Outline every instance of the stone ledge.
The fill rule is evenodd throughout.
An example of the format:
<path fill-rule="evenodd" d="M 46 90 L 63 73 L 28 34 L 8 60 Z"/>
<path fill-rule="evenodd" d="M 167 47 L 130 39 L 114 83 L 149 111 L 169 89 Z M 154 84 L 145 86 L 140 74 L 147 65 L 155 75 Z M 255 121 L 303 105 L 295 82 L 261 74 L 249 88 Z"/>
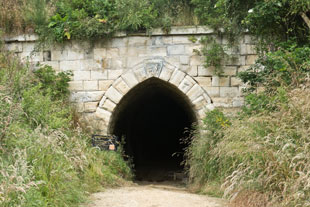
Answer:
<path fill-rule="evenodd" d="M 156 28 L 145 32 L 137 33 L 128 33 L 124 31 L 115 32 L 113 36 L 111 37 L 119 38 L 123 37 L 140 36 L 148 36 L 146 37 L 153 36 L 159 36 L 180 35 L 194 35 L 209 34 L 213 34 L 214 30 L 206 26 L 172 26 L 170 31 L 168 33 L 164 31 L 160 28 Z M 13 42 L 33 42 L 38 40 L 38 35 L 34 34 L 21 34 L 23 35 L 10 36 L 4 37 L 4 41 L 8 43 Z"/>

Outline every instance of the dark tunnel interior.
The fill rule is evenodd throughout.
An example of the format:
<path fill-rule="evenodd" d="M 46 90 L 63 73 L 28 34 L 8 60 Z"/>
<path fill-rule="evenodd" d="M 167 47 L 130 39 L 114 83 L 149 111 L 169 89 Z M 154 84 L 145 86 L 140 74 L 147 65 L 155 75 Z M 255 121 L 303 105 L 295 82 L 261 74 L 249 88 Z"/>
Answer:
<path fill-rule="evenodd" d="M 124 137 L 125 142 L 124 149 L 126 156 L 130 157 L 133 163 L 136 181 L 164 181 L 172 179 L 175 172 L 179 172 L 183 170 L 182 162 L 186 143 L 182 142 L 183 139 L 189 136 L 192 125 L 196 122 L 196 117 L 192 107 L 186 96 L 174 86 L 157 78 L 151 78 L 141 83 L 126 94 L 117 107 L 113 114 L 111 126 L 111 133 L 119 137 Z"/>

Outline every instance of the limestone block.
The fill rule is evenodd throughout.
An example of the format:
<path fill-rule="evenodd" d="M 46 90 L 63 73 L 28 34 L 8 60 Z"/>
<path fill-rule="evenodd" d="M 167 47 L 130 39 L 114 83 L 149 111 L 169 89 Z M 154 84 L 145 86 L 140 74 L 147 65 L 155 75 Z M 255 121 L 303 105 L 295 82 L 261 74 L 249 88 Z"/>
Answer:
<path fill-rule="evenodd" d="M 121 93 L 112 86 L 110 86 L 110 87 L 105 94 L 105 96 L 111 100 L 115 103 L 118 104 L 116 103 L 120 103 L 119 102 L 123 96 Z"/>
<path fill-rule="evenodd" d="M 92 92 L 75 92 L 71 93 L 70 100 L 72 102 L 95 102 L 100 101 L 104 93 L 104 92 L 99 91 L 96 91 Z"/>
<path fill-rule="evenodd" d="M 170 31 L 169 34 L 175 34 L 179 35 L 182 34 L 195 34 L 197 32 L 197 28 L 194 26 L 173 26 Z"/>
<path fill-rule="evenodd" d="M 101 60 L 105 58 L 107 54 L 107 49 L 105 48 L 95 48 L 93 52 L 94 52 L 94 60 Z"/>
<path fill-rule="evenodd" d="M 9 51 L 16 52 L 22 52 L 23 50 L 23 45 L 20 43 L 10 43 L 5 45 L 7 50 Z"/>
<path fill-rule="evenodd" d="M 97 62 L 100 63 L 101 63 L 101 68 L 106 69 L 110 69 L 112 65 L 112 58 L 105 58 L 102 60 Z"/>
<path fill-rule="evenodd" d="M 90 80 L 90 71 L 73 71 L 73 79 L 74 81 L 85 80 Z"/>
<path fill-rule="evenodd" d="M 173 73 L 169 81 L 171 83 L 177 86 L 178 86 L 185 76 L 185 73 L 181 71 L 176 69 Z"/>
<path fill-rule="evenodd" d="M 140 65 L 142 66 L 136 68 L 136 69 L 133 70 L 134 73 L 136 78 L 137 78 L 138 82 L 142 82 L 148 78 L 147 74 L 144 72 L 143 65 Z"/>
<path fill-rule="evenodd" d="M 237 67 L 235 66 L 227 66 L 225 67 L 224 67 L 223 71 L 223 75 L 226 75 L 233 76 L 237 74 Z"/>
<path fill-rule="evenodd" d="M 198 67 L 196 66 L 190 66 L 188 72 L 187 70 L 188 75 L 192 76 L 193 77 L 199 76 L 198 75 Z"/>
<path fill-rule="evenodd" d="M 210 97 L 216 97 L 220 96 L 220 87 L 207 87 L 203 88 L 205 89 Z"/>
<path fill-rule="evenodd" d="M 230 86 L 230 78 L 228 77 L 220 77 L 219 84 L 220 87 Z"/>
<path fill-rule="evenodd" d="M 243 55 L 253 55 L 257 54 L 255 45 L 247 44 L 243 44 L 242 43 L 241 48 L 240 54 Z"/>
<path fill-rule="evenodd" d="M 230 81 L 229 77 L 219 77 L 218 81 L 218 85 L 211 85 L 214 86 L 226 87 L 230 86 Z M 214 80 L 216 79 L 215 77 Z"/>
<path fill-rule="evenodd" d="M 236 97 L 240 95 L 239 92 L 239 91 L 238 87 L 220 87 L 220 97 Z"/>
<path fill-rule="evenodd" d="M 119 57 L 119 49 L 117 48 L 107 48 L 106 55 L 107 58 L 115 58 Z"/>
<path fill-rule="evenodd" d="M 88 102 L 84 103 L 84 112 L 88 113 L 95 112 L 97 108 L 98 104 L 98 102 Z"/>
<path fill-rule="evenodd" d="M 108 72 L 108 79 L 113 80 L 117 79 L 118 77 L 122 75 L 123 71 L 124 70 L 107 70 Z"/>
<path fill-rule="evenodd" d="M 43 52 L 38 52 L 22 51 L 24 52 L 20 53 L 19 52 L 21 60 L 24 61 L 29 61 L 33 63 L 42 62 L 43 60 Z"/>
<path fill-rule="evenodd" d="M 113 84 L 113 85 L 117 90 L 123 94 L 126 94 L 130 89 L 128 86 L 121 77 L 117 79 Z"/>
<path fill-rule="evenodd" d="M 210 77 L 195 77 L 195 79 L 201 87 L 206 88 L 206 87 L 210 87 L 212 84 L 211 85 L 212 81 L 212 78 Z"/>
<path fill-rule="evenodd" d="M 215 107 L 233 107 L 232 102 L 232 98 L 220 97 L 215 97 L 217 98 L 213 98 L 213 103 Z"/>
<path fill-rule="evenodd" d="M 84 88 L 84 90 L 87 91 L 91 91 L 98 90 L 98 81 L 85 81 L 83 82 Z"/>
<path fill-rule="evenodd" d="M 167 69 L 169 68 L 164 67 L 162 70 L 160 75 L 159 78 L 166 81 L 169 81 L 172 75 L 173 71 L 174 70 Z"/>
<path fill-rule="evenodd" d="M 190 60 L 189 57 L 190 56 L 181 56 L 180 59 L 180 63 L 183 65 L 189 65 Z"/>
<path fill-rule="evenodd" d="M 174 44 L 193 44 L 193 42 L 189 40 L 189 36 L 173 36 L 172 39 Z"/>
<path fill-rule="evenodd" d="M 59 71 L 60 69 L 60 65 L 58 61 L 49 61 L 45 62 L 41 62 L 42 66 L 43 65 L 51 66 L 55 71 Z"/>
<path fill-rule="evenodd" d="M 169 57 L 165 57 L 165 59 L 168 64 L 165 63 L 165 67 L 169 67 L 167 68 L 172 69 L 174 70 L 175 68 L 179 68 L 180 66 L 180 56 L 167 56 Z"/>
<path fill-rule="evenodd" d="M 148 48 L 144 47 L 130 47 L 125 49 L 127 49 L 127 51 L 126 56 L 131 57 L 137 57 L 139 54 L 146 53 L 146 49 Z"/>
<path fill-rule="evenodd" d="M 199 34 L 210 34 L 214 33 L 214 30 L 212 28 L 205 26 L 197 26 L 197 28 L 196 33 Z"/>
<path fill-rule="evenodd" d="M 169 45 L 173 44 L 172 41 L 173 41 L 171 36 L 163 36 L 162 41 L 164 45 Z"/>
<path fill-rule="evenodd" d="M 73 50 L 68 50 L 68 55 L 67 59 L 70 60 L 80 60 L 84 59 L 84 51 L 82 50 L 77 50 L 79 51 Z"/>
<path fill-rule="evenodd" d="M 102 91 L 107 91 L 110 86 L 111 86 L 114 81 L 115 80 L 99 80 L 99 88 L 98 89 Z"/>
<path fill-rule="evenodd" d="M 206 100 L 208 104 L 211 104 L 212 102 L 211 97 L 205 92 L 203 95 L 204 99 Z"/>
<path fill-rule="evenodd" d="M 108 71 L 106 70 L 102 71 L 90 71 L 91 73 L 91 80 L 104 80 L 108 79 Z"/>
<path fill-rule="evenodd" d="M 185 45 L 185 54 L 189 55 L 190 56 L 196 55 L 198 54 L 194 51 L 200 51 L 201 49 L 201 45 L 195 45 L 191 44 L 193 45 Z"/>
<path fill-rule="evenodd" d="M 141 62 L 141 57 L 128 57 L 127 60 L 127 64 L 126 64 L 128 68 L 133 68 L 134 67 Z"/>
<path fill-rule="evenodd" d="M 151 39 L 151 45 L 154 46 L 163 46 L 168 44 L 172 44 L 173 38 L 170 36 L 152 36 Z"/>
<path fill-rule="evenodd" d="M 70 81 L 69 84 L 69 90 L 72 91 L 82 91 L 83 89 L 83 81 Z"/>
<path fill-rule="evenodd" d="M 99 107 L 102 108 L 103 104 L 104 104 L 107 98 L 105 95 L 104 95 L 100 101 L 99 103 Z"/>
<path fill-rule="evenodd" d="M 258 57 L 257 55 L 247 55 L 246 58 L 246 65 L 250 65 L 254 64 Z"/>
<path fill-rule="evenodd" d="M 210 76 L 214 75 L 215 72 L 215 68 L 213 66 L 206 68 L 203 66 L 198 66 L 198 76 Z"/>
<path fill-rule="evenodd" d="M 128 38 L 128 46 L 146 46 L 151 45 L 151 40 L 150 38 L 145 36 L 146 37 L 140 36 L 132 36 Z"/>
<path fill-rule="evenodd" d="M 255 42 L 252 37 L 253 36 L 248 35 L 244 35 L 244 43 L 247 44 L 253 44 L 251 43 Z"/>
<path fill-rule="evenodd" d="M 195 55 L 191 57 L 190 60 L 190 65 L 195 65 L 200 66 L 204 64 L 204 58 L 201 56 Z"/>
<path fill-rule="evenodd" d="M 178 88 L 185 94 L 192 88 L 195 83 L 195 82 L 191 77 L 187 75 L 181 82 Z"/>
<path fill-rule="evenodd" d="M 23 51 L 27 52 L 31 52 L 35 50 L 36 44 L 37 43 L 31 42 L 24 42 L 22 43 Z"/>
<path fill-rule="evenodd" d="M 233 107 L 240 107 L 244 105 L 244 99 L 242 98 L 234 98 L 232 102 Z"/>
<path fill-rule="evenodd" d="M 191 101 L 193 101 L 198 98 L 198 97 L 203 95 L 204 92 L 202 88 L 197 84 L 195 84 L 187 93 L 187 95 Z"/>
<path fill-rule="evenodd" d="M 81 62 L 79 61 L 60 61 L 59 66 L 61 71 L 69 71 L 67 70 L 77 71 L 81 70 Z"/>
<path fill-rule="evenodd" d="M 168 53 L 168 55 L 180 55 L 185 54 L 185 46 L 183 45 L 172 45 L 167 47 Z"/>
<path fill-rule="evenodd" d="M 111 69 L 117 69 L 126 68 L 127 58 L 122 58 L 118 57 L 120 58 L 112 58 L 111 61 Z"/>
<path fill-rule="evenodd" d="M 57 61 L 68 60 L 68 51 L 66 50 L 51 50 L 51 60 L 53 61 Z"/>
<path fill-rule="evenodd" d="M 238 59 L 238 65 L 242 66 L 245 65 L 246 65 L 246 56 L 244 56 L 240 55 Z"/>
<path fill-rule="evenodd" d="M 78 61 L 80 64 L 80 70 L 99 70 L 103 68 L 101 63 L 99 62 L 101 61 L 96 61 L 92 59 L 88 59 L 84 60 L 80 60 Z"/>
<path fill-rule="evenodd" d="M 133 87 L 139 83 L 136 77 L 135 78 L 135 74 L 131 71 L 128 71 L 128 72 L 124 74 L 121 76 L 123 79 L 127 84 L 131 89 Z"/>
<path fill-rule="evenodd" d="M 220 86 L 220 77 L 216 76 L 213 76 L 211 80 L 212 80 L 212 86 L 215 87 Z"/>
<path fill-rule="evenodd" d="M 139 53 L 138 57 L 139 55 L 139 57 L 154 56 L 158 56 L 162 57 L 167 56 L 167 48 L 165 47 L 149 47 L 146 51 L 146 53 Z"/>
<path fill-rule="evenodd" d="M 247 47 L 247 53 L 248 55 L 252 54 L 253 55 L 257 54 L 256 47 L 255 45 L 249 45 L 249 44 L 245 47 Z"/>
<path fill-rule="evenodd" d="M 199 96 L 198 98 L 193 101 L 193 103 L 196 109 L 200 109 L 207 105 L 208 104 L 206 100 L 205 100 L 203 96 Z"/>
<path fill-rule="evenodd" d="M 102 106 L 102 108 L 108 111 L 113 112 L 113 111 L 116 106 L 116 104 L 111 101 L 112 100 L 106 99 Z"/>
<path fill-rule="evenodd" d="M 127 44 L 128 40 L 128 38 L 112 38 L 109 42 L 109 46 L 112 47 L 116 47 L 118 48 L 123 47 Z"/>
<path fill-rule="evenodd" d="M 111 115 L 112 115 L 112 113 L 104 109 L 98 107 L 96 111 L 95 115 L 97 118 L 102 120 L 107 124 L 109 123 Z"/>
<path fill-rule="evenodd" d="M 239 78 L 235 77 L 231 77 L 231 86 L 238 86 L 242 85 L 242 82 Z"/>

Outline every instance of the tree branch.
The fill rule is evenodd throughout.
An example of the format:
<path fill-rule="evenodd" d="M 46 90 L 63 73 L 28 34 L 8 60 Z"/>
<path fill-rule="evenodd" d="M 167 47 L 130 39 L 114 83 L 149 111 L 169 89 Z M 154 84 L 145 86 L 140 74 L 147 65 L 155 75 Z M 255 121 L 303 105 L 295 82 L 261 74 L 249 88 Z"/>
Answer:
<path fill-rule="evenodd" d="M 308 16 L 303 12 L 300 13 L 302 14 L 300 14 L 303 19 L 309 28 L 310 30 L 310 20 Z"/>

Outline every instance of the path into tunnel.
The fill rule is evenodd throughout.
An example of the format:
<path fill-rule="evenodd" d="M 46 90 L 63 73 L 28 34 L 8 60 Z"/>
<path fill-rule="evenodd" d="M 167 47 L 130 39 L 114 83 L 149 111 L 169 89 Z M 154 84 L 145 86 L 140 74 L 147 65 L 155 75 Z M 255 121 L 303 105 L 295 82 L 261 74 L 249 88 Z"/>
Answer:
<path fill-rule="evenodd" d="M 174 172 L 179 172 L 183 170 L 182 161 L 183 161 L 184 149 L 187 145 L 181 140 L 189 136 L 189 131 L 196 120 L 195 113 L 187 97 L 177 88 L 169 83 L 156 78 L 151 78 L 141 83 L 132 89 L 126 94 L 117 107 L 112 115 L 111 130 L 112 134 L 125 138 L 124 150 L 126 155 L 130 157 L 133 161 L 136 180 L 151 181 L 163 181 L 171 179 Z"/>

